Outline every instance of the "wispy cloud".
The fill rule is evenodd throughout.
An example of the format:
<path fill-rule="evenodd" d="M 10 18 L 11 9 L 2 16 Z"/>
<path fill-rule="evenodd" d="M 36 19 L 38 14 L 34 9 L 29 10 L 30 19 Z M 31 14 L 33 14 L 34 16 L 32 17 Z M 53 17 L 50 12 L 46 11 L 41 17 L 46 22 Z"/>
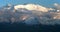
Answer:
<path fill-rule="evenodd" d="M 60 10 L 60 4 L 56 3 L 54 3 L 55 8 L 59 10 Z"/>

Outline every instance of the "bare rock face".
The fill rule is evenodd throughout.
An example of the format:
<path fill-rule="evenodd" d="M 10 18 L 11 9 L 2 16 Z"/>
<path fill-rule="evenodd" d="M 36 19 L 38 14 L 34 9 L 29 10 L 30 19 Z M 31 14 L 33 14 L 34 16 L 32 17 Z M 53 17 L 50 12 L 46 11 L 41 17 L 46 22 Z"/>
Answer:
<path fill-rule="evenodd" d="M 56 15 L 52 18 L 55 19 L 60 19 L 60 13 L 56 13 Z"/>

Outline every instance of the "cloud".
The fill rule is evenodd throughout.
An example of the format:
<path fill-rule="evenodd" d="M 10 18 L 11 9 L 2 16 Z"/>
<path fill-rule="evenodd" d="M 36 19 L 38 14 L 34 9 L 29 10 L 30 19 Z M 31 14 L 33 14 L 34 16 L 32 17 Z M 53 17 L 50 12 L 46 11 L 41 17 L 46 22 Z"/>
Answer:
<path fill-rule="evenodd" d="M 60 10 L 60 4 L 56 3 L 54 3 L 55 8 L 58 10 Z"/>
<path fill-rule="evenodd" d="M 56 3 L 54 3 L 54 6 L 58 6 L 58 4 Z"/>

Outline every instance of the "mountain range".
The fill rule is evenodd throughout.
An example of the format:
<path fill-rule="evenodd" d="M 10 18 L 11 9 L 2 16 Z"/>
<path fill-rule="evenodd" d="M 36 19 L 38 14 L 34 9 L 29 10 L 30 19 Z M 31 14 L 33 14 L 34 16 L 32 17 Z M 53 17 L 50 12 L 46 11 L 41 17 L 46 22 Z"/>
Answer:
<path fill-rule="evenodd" d="M 7 23 L 11 23 L 12 24 L 12 23 L 20 23 L 21 22 L 22 23 L 34 25 L 33 24 L 39 24 L 42 23 L 42 24 L 49 24 L 50 23 L 51 24 L 52 23 L 53 24 L 53 22 L 48 22 L 48 21 L 54 20 L 55 22 L 54 22 L 54 25 L 56 21 L 55 21 L 55 19 L 60 19 L 60 14 L 59 14 L 60 13 L 59 11 L 60 11 L 58 8 L 60 8 L 59 5 L 55 3 L 54 6 L 57 6 L 55 8 L 48 8 L 37 4 L 23 4 L 23 5 L 11 5 L 11 4 L 9 4 L 0 8 L 0 22 L 7 22 Z M 57 24 L 58 24 L 58 21 Z M 46 21 L 44 22 L 44 21 Z M 59 17 L 58 16 L 59 16 Z M 47 22 L 48 22 L 48 23 Z"/>

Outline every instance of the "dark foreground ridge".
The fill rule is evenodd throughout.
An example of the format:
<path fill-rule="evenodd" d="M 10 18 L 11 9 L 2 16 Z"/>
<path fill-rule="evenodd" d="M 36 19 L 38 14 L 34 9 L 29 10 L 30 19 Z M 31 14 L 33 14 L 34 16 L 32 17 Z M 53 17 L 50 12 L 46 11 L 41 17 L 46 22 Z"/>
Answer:
<path fill-rule="evenodd" d="M 59 32 L 60 29 L 60 25 L 55 24 L 57 25 L 45 25 L 39 24 L 41 25 L 35 25 L 29 26 L 22 23 L 17 24 L 15 23 L 11 24 L 5 23 L 0 23 L 0 31 L 3 32 Z"/>

